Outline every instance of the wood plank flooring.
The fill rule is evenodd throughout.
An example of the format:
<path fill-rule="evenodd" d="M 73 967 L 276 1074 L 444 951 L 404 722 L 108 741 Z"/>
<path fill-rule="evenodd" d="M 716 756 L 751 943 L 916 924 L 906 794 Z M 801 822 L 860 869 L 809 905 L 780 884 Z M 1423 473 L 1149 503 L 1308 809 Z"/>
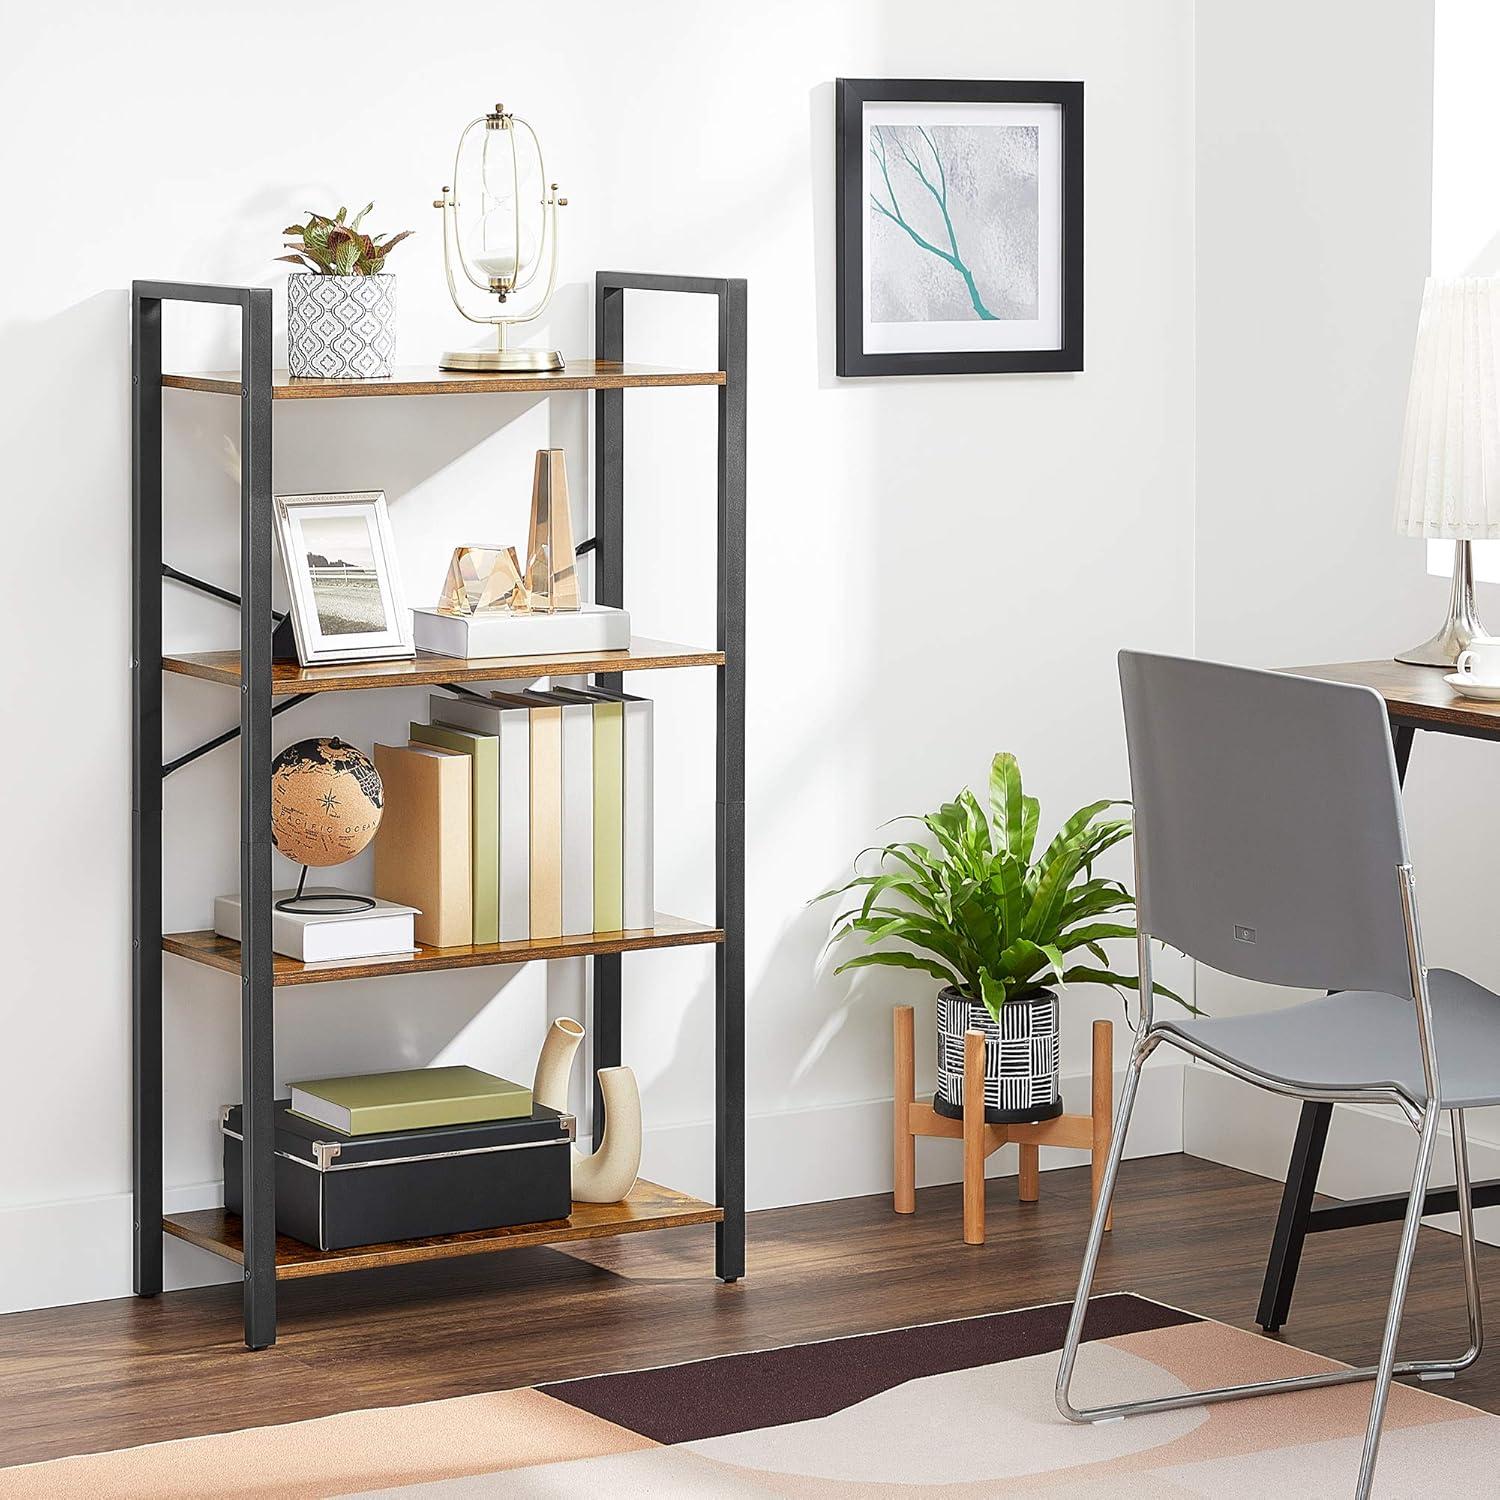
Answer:
<path fill-rule="evenodd" d="M 1019 1206 L 1013 1178 L 990 1184 L 986 1246 L 962 1245 L 958 1186 L 922 1190 L 914 1217 L 895 1216 L 884 1195 L 751 1215 L 748 1277 L 733 1287 L 713 1281 L 710 1227 L 280 1284 L 280 1342 L 257 1355 L 241 1345 L 239 1288 L 228 1286 L 0 1316 L 0 1465 L 397 1403 L 409 1402 L 969 1315 L 1071 1297 L 1086 1223 L 1090 1176 L 1082 1169 L 1042 1174 L 1040 1204 Z M 1097 1290 L 1130 1290 L 1250 1329 L 1280 1186 L 1184 1155 L 1126 1163 Z M 1399 1225 L 1312 1237 L 1286 1337 L 1292 1343 L 1352 1362 L 1373 1358 L 1388 1291 Z M 1457 1239 L 1424 1229 L 1408 1305 L 1403 1351 L 1452 1354 L 1466 1341 Z M 1493 1352 L 1440 1393 L 1500 1412 L 1500 1356 Z M 1500 1250 L 1481 1249 L 1490 1325 L 1500 1328 Z"/>

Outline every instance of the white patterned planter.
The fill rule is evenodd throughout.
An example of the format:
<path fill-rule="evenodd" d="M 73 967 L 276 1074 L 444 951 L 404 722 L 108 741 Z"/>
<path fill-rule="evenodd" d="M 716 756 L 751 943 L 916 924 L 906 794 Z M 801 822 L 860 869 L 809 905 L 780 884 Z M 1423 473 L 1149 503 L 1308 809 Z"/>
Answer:
<path fill-rule="evenodd" d="M 934 1098 L 935 1112 L 954 1119 L 962 1116 L 964 1075 L 964 1036 L 969 1029 L 985 1034 L 985 1113 L 988 1124 L 1046 1120 L 1061 1115 L 1063 1106 L 1059 1088 L 1059 996 L 1044 988 L 1004 1004 L 997 1023 L 983 1004 L 973 1002 L 951 986 L 940 992 L 937 1001 L 937 1092 Z"/>
<path fill-rule="evenodd" d="M 288 277 L 288 363 L 291 376 L 339 379 L 389 377 L 392 373 L 395 344 L 396 314 L 395 278 L 394 274 L 330 276 L 297 271 Z"/>

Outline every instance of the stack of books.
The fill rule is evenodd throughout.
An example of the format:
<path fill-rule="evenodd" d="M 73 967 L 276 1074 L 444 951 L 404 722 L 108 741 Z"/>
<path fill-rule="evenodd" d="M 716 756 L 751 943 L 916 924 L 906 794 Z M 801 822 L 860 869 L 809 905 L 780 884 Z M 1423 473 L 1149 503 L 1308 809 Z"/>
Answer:
<path fill-rule="evenodd" d="M 650 700 L 615 690 L 557 688 L 474 696 L 430 695 L 429 723 L 411 723 L 407 746 L 375 746 L 375 762 L 385 787 L 385 812 L 375 847 L 376 895 L 417 907 L 416 940 L 435 946 L 524 941 L 652 926 L 654 919 L 653 706 Z"/>
<path fill-rule="evenodd" d="M 531 1089 L 467 1066 L 445 1066 L 301 1081 L 291 1085 L 291 1113 L 347 1135 L 359 1136 L 526 1118 L 533 1114 Z"/>

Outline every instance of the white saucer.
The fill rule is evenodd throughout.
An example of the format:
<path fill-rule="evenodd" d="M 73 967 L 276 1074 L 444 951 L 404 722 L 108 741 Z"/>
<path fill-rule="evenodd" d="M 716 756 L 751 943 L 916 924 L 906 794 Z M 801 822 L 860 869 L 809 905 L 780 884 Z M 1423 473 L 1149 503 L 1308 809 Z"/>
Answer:
<path fill-rule="evenodd" d="M 1444 681 L 1459 695 L 1471 699 L 1490 702 L 1500 702 L 1500 679 L 1488 680 L 1478 680 L 1473 674 L 1457 672 L 1444 675 Z"/>

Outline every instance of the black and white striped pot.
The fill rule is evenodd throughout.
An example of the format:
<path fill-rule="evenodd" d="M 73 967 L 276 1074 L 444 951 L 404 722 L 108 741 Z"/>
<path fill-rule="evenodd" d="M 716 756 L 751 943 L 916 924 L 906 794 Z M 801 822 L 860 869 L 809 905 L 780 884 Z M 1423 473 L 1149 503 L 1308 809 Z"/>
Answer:
<path fill-rule="evenodd" d="M 965 1032 L 975 1029 L 985 1036 L 985 1121 L 995 1124 L 1039 1121 L 1054 1118 L 1064 1110 L 1059 1085 L 1059 999 L 1055 992 L 1042 988 L 1003 1004 L 999 1021 L 994 1020 L 983 1003 L 972 1001 L 951 986 L 939 992 L 936 1009 L 938 1088 L 933 1102 L 936 1113 L 952 1118 L 962 1118 Z"/>
<path fill-rule="evenodd" d="M 296 271 L 287 278 L 288 364 L 291 376 L 340 379 L 389 377 L 392 373 L 396 339 L 396 278 L 393 274 L 330 276 Z"/>

